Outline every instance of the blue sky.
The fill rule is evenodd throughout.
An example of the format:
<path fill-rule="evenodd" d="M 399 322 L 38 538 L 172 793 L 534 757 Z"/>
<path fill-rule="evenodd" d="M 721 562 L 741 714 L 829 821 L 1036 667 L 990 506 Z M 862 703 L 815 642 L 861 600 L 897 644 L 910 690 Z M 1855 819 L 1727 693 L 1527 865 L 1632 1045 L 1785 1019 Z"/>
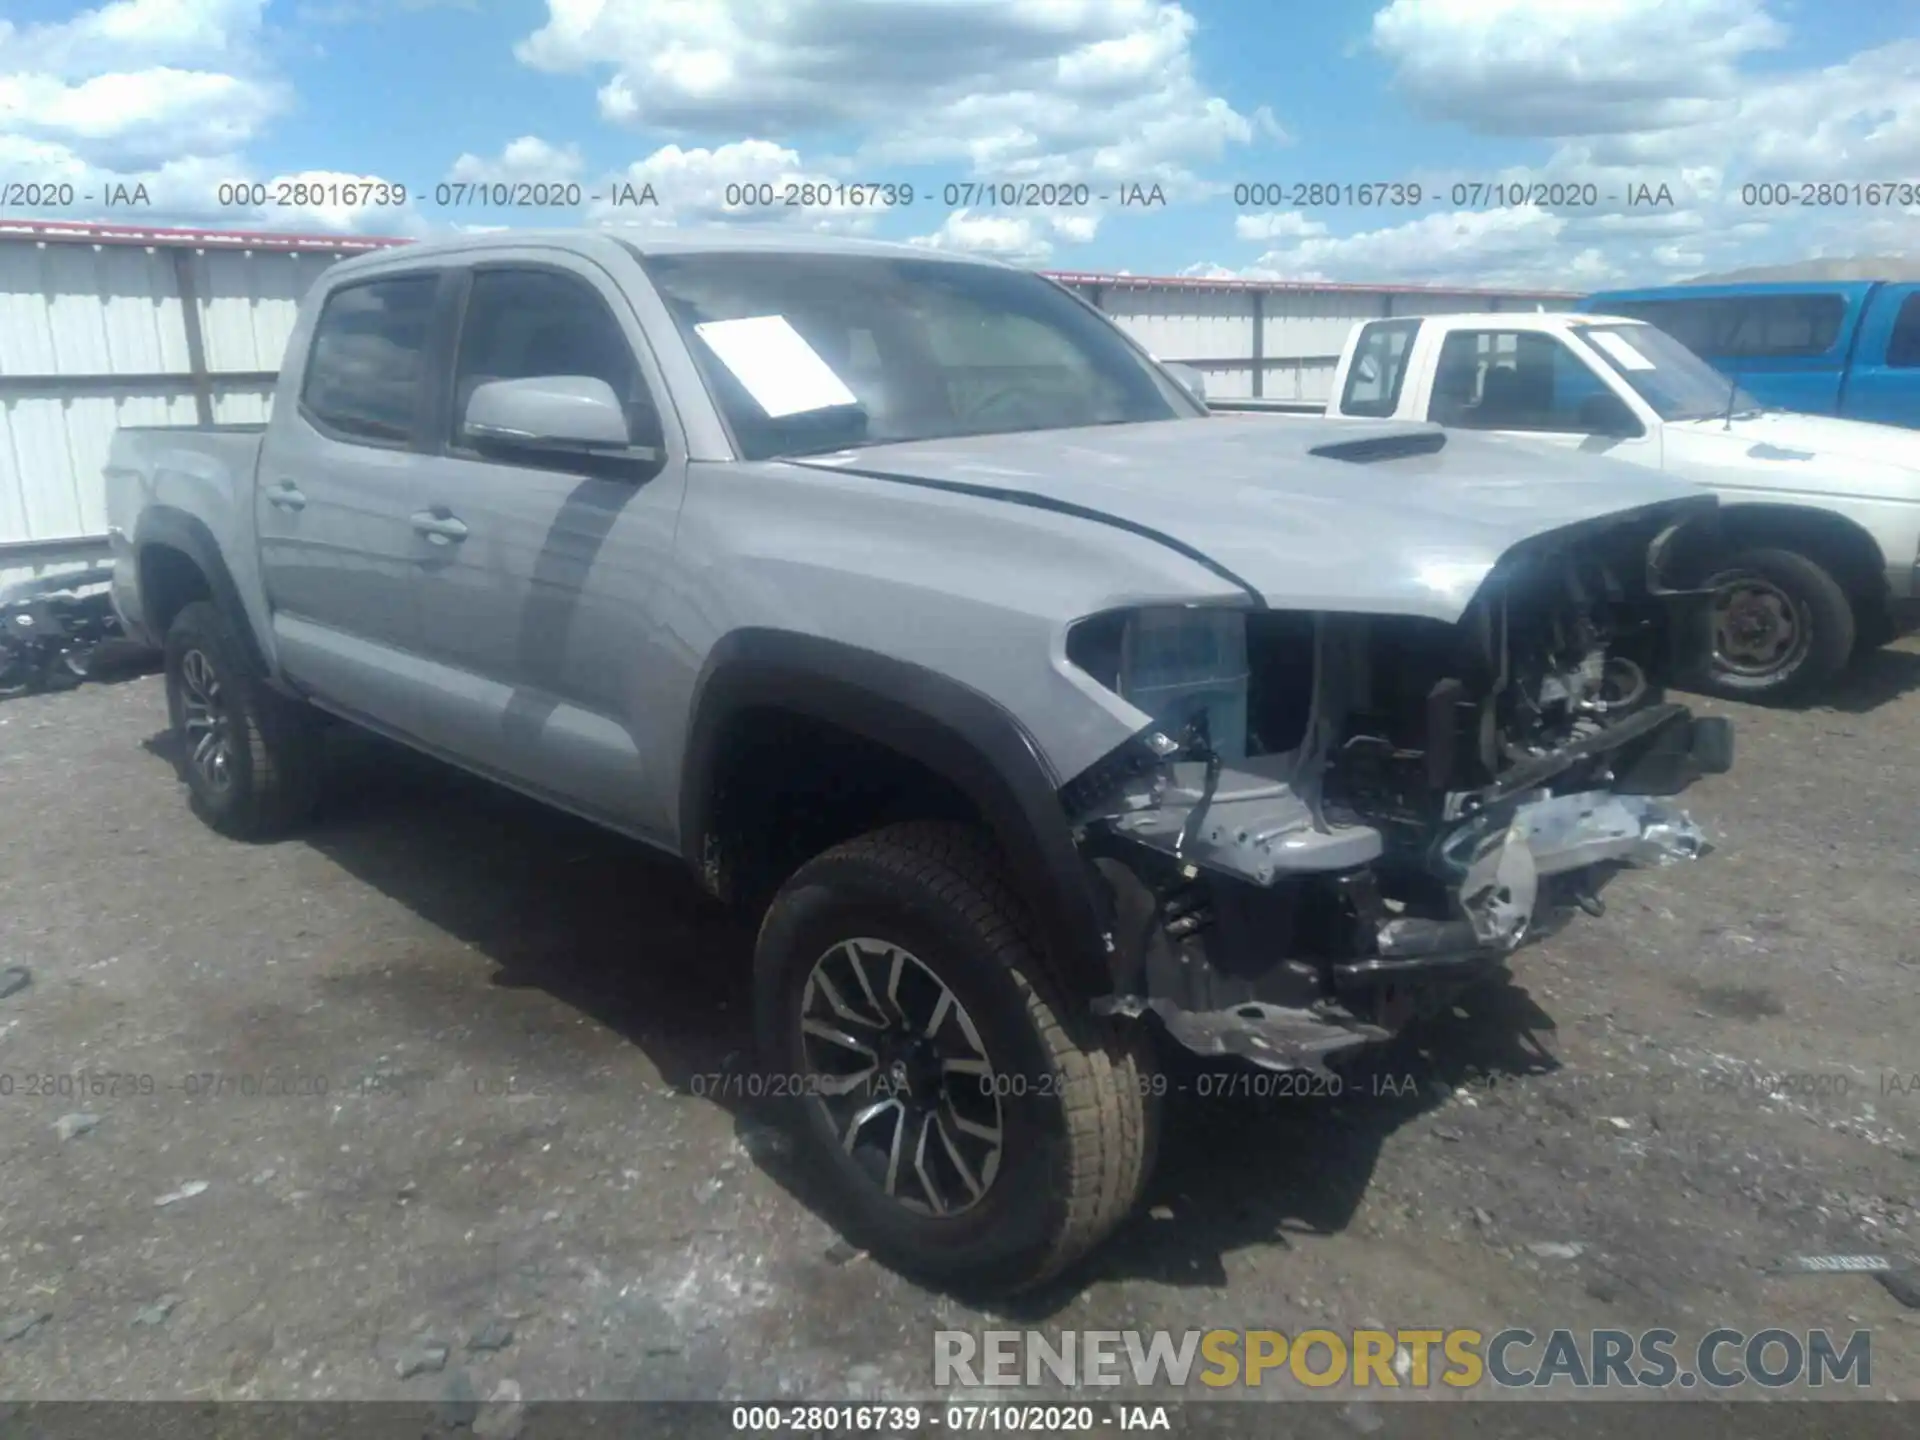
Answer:
<path fill-rule="evenodd" d="M 0 214 L 414 235 L 472 226 L 629 223 L 802 225 L 993 253 L 1058 269 L 1583 288 L 1824 255 L 1880 254 L 1920 248 L 1920 209 L 1892 191 L 1810 206 L 1757 204 L 1756 183 L 1920 183 L 1920 6 L 1906 0 L 1334 0 L 1320 4 L 1139 0 L 123 0 L 102 6 L 9 0 L 0 34 Z M 450 201 L 458 185 L 530 187 L 564 203 L 510 207 Z M 845 185 L 911 185 L 913 203 L 854 205 Z M 307 186 L 265 207 L 228 183 Z M 658 203 L 618 212 L 592 201 L 618 185 Z M 144 186 L 147 208 L 102 210 L 114 186 Z M 815 204 L 729 203 L 801 186 Z M 354 181 L 406 187 L 360 204 Z M 981 204 L 980 185 L 1017 187 Z"/>

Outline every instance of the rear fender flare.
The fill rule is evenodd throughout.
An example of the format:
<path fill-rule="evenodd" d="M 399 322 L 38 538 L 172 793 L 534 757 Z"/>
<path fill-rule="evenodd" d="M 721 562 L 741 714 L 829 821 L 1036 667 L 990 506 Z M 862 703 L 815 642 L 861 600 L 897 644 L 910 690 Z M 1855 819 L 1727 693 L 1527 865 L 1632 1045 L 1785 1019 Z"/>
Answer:
<path fill-rule="evenodd" d="M 165 546 L 186 555 L 206 578 L 214 600 L 229 620 L 260 674 L 274 674 L 273 668 L 254 630 L 247 610 L 213 533 L 203 521 L 178 507 L 163 505 L 147 506 L 139 520 L 133 542 L 136 564 L 141 566 L 144 602 L 151 604 L 144 594 L 145 560 L 150 548 Z M 164 634 L 155 634 L 156 641 L 164 644 Z"/>

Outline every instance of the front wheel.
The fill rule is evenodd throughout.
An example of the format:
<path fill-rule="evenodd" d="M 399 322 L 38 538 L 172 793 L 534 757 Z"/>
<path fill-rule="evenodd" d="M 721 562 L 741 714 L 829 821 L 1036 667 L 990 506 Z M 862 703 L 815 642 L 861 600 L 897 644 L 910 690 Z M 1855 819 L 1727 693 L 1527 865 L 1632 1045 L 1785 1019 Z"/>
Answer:
<path fill-rule="evenodd" d="M 1737 555 L 1705 584 L 1712 592 L 1714 644 L 1710 670 L 1701 688 L 1729 699 L 1766 702 L 1802 698 L 1835 678 L 1855 649 L 1855 617 L 1849 597 L 1828 571 L 1804 555 L 1779 549 L 1754 549 Z"/>
<path fill-rule="evenodd" d="M 755 960 L 757 1034 L 766 1078 L 844 1233 L 883 1262 L 934 1284 L 1007 1293 L 1058 1273 L 1105 1238 L 1135 1206 L 1151 1164 L 1159 1100 L 1149 1038 L 1138 1025 L 1097 1018 L 1064 1000 L 1046 974 L 991 849 L 965 827 L 918 822 L 892 826 L 835 847 L 802 867 L 776 896 L 760 931 Z"/>

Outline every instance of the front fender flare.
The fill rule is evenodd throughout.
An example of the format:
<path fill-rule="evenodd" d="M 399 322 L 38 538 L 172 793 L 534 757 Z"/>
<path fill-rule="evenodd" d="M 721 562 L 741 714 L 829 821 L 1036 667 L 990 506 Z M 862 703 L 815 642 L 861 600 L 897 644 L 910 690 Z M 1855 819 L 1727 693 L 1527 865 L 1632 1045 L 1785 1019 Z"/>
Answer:
<path fill-rule="evenodd" d="M 1059 780 L 1023 724 L 992 698 L 935 671 L 869 650 L 813 636 L 767 628 L 730 632 L 711 651 L 695 687 L 678 807 L 682 851 L 698 871 L 711 826 L 720 739 L 732 716 L 755 707 L 788 711 L 835 726 L 914 760 L 953 784 L 977 809 L 1007 860 L 1007 876 L 1037 924 L 1058 978 L 1088 999 L 1111 994 L 1110 942 L 1091 868 L 1081 854 L 1059 796 Z"/>

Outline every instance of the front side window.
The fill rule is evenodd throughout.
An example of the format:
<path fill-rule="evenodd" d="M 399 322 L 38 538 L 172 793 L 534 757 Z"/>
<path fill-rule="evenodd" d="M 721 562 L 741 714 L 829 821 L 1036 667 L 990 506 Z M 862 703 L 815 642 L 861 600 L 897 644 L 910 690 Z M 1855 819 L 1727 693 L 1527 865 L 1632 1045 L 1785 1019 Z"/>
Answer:
<path fill-rule="evenodd" d="M 417 273 L 344 286 L 328 296 L 316 325 L 301 394 L 302 407 L 314 421 L 345 439 L 404 445 L 413 434 L 422 398 L 429 324 L 438 282 L 434 274 Z"/>
<path fill-rule="evenodd" d="M 1197 417 L 1205 413 L 1098 313 L 1040 276 L 1009 268 L 954 261 L 863 255 L 727 252 L 641 256 L 642 263 L 688 345 L 744 459 L 765 459 L 896 442 Z"/>
<path fill-rule="evenodd" d="M 629 433 L 636 445 L 658 445 L 660 430 L 658 415 L 632 347 L 617 320 L 594 289 L 577 278 L 547 269 L 481 269 L 473 275 L 461 329 L 454 376 L 452 442 L 459 445 L 467 406 L 475 387 L 492 380 L 580 376 L 605 380 L 626 411 Z"/>
<path fill-rule="evenodd" d="M 1557 336 L 1540 332 L 1464 330 L 1447 335 L 1437 365 L 1428 419 L 1444 425 L 1473 429 L 1542 431 L 1592 434 L 1612 432 L 1621 402 L 1601 378 Z"/>

